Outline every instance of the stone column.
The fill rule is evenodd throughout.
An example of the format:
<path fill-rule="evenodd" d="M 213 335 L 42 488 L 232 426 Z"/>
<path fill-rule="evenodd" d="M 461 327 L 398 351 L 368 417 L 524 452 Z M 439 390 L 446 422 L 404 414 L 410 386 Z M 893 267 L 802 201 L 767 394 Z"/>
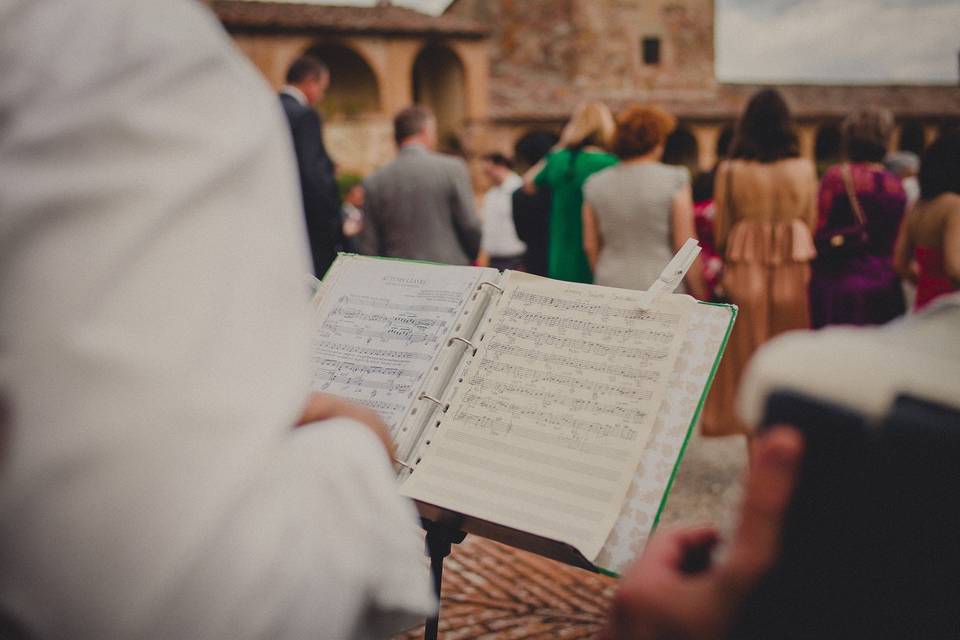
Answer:
<path fill-rule="evenodd" d="M 815 161 L 815 153 L 817 126 L 816 123 L 804 123 L 797 126 L 801 156 L 806 158 Z"/>
<path fill-rule="evenodd" d="M 698 153 L 698 166 L 700 170 L 707 171 L 713 167 L 717 160 L 716 153 L 716 148 L 720 133 L 720 125 L 716 123 L 702 124 L 690 125 L 689 128 L 697 141 Z"/>

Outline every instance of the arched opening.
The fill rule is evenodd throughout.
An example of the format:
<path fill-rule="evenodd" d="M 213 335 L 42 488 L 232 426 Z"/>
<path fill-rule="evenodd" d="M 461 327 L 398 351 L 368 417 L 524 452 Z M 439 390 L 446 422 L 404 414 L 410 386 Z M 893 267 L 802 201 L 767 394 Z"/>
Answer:
<path fill-rule="evenodd" d="M 460 136 L 465 120 L 465 70 L 460 58 L 449 48 L 440 44 L 430 44 L 421 51 L 415 60 L 413 68 L 413 95 L 415 103 L 429 107 L 435 115 L 437 121 L 438 147 L 443 151 L 458 153 L 462 151 Z"/>
<path fill-rule="evenodd" d="M 904 151 L 909 151 L 921 156 L 925 148 L 925 132 L 922 123 L 915 120 L 910 120 L 903 123 L 901 126 L 899 145 L 899 150 Z"/>
<path fill-rule="evenodd" d="M 330 84 L 325 97 L 320 107 L 327 119 L 350 118 L 380 111 L 380 93 L 376 77 L 372 69 L 362 57 L 353 50 L 343 45 L 328 43 L 313 46 L 307 53 L 316 57 L 325 63 L 330 70 Z"/>
<path fill-rule="evenodd" d="M 838 162 L 841 156 L 841 148 L 842 138 L 839 125 L 835 123 L 829 123 L 821 126 L 817 131 L 814 144 L 814 153 L 819 176 L 823 174 L 827 167 Z"/>
<path fill-rule="evenodd" d="M 696 138 L 687 128 L 681 125 L 667 138 L 662 159 L 664 163 L 687 167 L 693 176 L 698 170 L 699 150 Z"/>

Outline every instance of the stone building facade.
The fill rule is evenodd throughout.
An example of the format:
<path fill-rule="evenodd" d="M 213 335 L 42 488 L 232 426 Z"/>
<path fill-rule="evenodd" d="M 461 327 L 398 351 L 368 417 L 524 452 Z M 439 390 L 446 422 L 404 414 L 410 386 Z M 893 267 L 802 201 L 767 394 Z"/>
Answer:
<path fill-rule="evenodd" d="M 333 81 L 325 108 L 330 149 L 344 171 L 365 173 L 393 156 L 389 117 L 413 101 L 429 104 L 438 114 L 444 148 L 472 158 L 492 150 L 509 152 L 518 137 L 533 129 L 558 130 L 576 105 L 584 99 L 600 99 L 616 110 L 631 102 L 657 103 L 678 116 L 681 125 L 668 143 L 667 160 L 693 169 L 710 167 L 716 160 L 717 142 L 727 135 L 756 85 L 718 83 L 714 71 L 714 0 L 455 0 L 442 16 L 432 17 L 394 6 L 359 8 L 241 0 L 211 0 L 210 5 L 237 42 L 275 88 L 281 84 L 286 67 L 299 53 L 315 52 L 332 67 Z M 960 124 L 960 89 L 956 86 L 880 86 L 778 85 L 796 114 L 804 155 L 826 162 L 835 158 L 839 148 L 838 122 L 855 105 L 877 105 L 892 109 L 899 126 L 891 146 L 918 151 L 944 127 Z"/>

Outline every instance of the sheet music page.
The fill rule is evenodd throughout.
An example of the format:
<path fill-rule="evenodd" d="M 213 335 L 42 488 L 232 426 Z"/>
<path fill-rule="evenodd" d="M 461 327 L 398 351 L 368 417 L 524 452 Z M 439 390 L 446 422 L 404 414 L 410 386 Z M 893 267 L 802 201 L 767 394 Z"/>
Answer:
<path fill-rule="evenodd" d="M 696 302 L 688 296 L 664 295 L 650 312 L 638 309 L 639 292 L 555 281 L 515 272 L 507 272 L 503 293 L 487 324 L 479 350 L 415 469 L 400 491 L 413 498 L 545 537 L 570 543 L 592 561 L 601 549 L 617 517 L 664 396 Z"/>
<path fill-rule="evenodd" d="M 441 352 L 446 340 L 455 330 L 459 315 L 472 297 L 481 278 L 492 270 L 427 264 L 353 256 L 339 256 L 321 287 L 317 312 L 318 324 L 312 343 L 312 389 L 345 397 L 374 409 L 390 427 L 392 436 L 397 440 L 399 424 L 415 401 L 418 392 Z"/>

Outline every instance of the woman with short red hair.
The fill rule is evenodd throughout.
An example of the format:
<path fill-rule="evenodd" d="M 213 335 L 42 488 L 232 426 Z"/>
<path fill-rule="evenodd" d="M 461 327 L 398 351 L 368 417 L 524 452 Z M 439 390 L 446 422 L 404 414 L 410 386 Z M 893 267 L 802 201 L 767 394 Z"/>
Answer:
<path fill-rule="evenodd" d="M 583 212 L 584 248 L 593 271 L 595 284 L 644 290 L 654 282 L 675 251 L 690 237 L 696 237 L 689 173 L 686 168 L 666 165 L 660 161 L 667 137 L 676 126 L 675 118 L 660 108 L 649 106 L 630 106 L 618 116 L 613 150 L 622 162 L 592 175 L 585 183 Z M 685 282 L 688 292 L 699 298 L 705 294 L 701 271 L 696 267 L 689 269 Z"/>

